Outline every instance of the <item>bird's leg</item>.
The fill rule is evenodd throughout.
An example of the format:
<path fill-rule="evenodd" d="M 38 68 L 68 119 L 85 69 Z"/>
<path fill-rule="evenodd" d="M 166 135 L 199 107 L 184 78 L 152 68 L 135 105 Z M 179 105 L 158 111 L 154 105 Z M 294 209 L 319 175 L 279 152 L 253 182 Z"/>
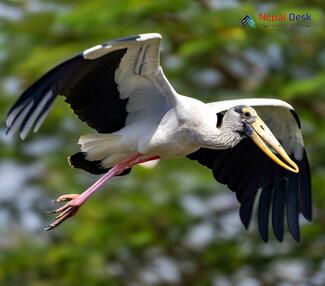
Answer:
<path fill-rule="evenodd" d="M 146 157 L 142 154 L 138 153 L 137 154 L 117 164 L 113 167 L 95 183 L 80 195 L 76 194 L 70 194 L 62 195 L 53 202 L 61 202 L 68 201 L 65 205 L 59 208 L 52 211 L 46 212 L 51 214 L 53 213 L 57 214 L 55 221 L 48 226 L 45 230 L 51 230 L 59 225 L 68 218 L 75 215 L 78 211 L 81 206 L 87 201 L 90 196 L 94 193 L 107 181 L 111 179 L 115 176 L 121 174 L 124 170 L 128 169 L 137 164 L 143 163 L 149 161 L 159 159 L 159 156 Z"/>

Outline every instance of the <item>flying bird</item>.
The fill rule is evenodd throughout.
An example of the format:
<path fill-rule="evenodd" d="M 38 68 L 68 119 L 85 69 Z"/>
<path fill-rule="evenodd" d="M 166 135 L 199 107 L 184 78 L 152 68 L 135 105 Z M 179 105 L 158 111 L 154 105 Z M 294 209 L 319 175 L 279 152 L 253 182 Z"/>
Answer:
<path fill-rule="evenodd" d="M 6 121 L 8 134 L 19 132 L 23 140 L 31 130 L 37 131 L 48 113 L 56 97 L 61 94 L 79 119 L 94 129 L 94 133 L 80 137 L 79 142 L 81 151 L 68 158 L 69 164 L 93 174 L 103 174 L 98 181 L 81 194 L 66 194 L 57 198 L 55 202 L 67 202 L 49 213 L 56 213 L 55 219 L 45 230 L 53 229 L 78 212 L 79 208 L 106 182 L 114 177 L 128 174 L 135 165 L 158 159 L 173 159 L 184 157 L 194 160 L 212 170 L 214 178 L 234 191 L 240 204 L 240 218 L 245 227 L 249 227 L 256 199 L 258 218 L 258 229 L 262 239 L 267 242 L 270 220 L 276 238 L 282 242 L 284 234 L 285 220 L 289 231 L 294 239 L 299 240 L 299 214 L 308 220 L 312 219 L 310 171 L 301 133 L 299 119 L 292 106 L 283 101 L 275 99 L 241 99 L 204 103 L 196 99 L 178 94 L 166 78 L 160 65 L 160 48 L 161 34 L 151 33 L 116 39 L 90 48 L 60 64 L 41 77 L 24 92 L 8 113 Z"/>

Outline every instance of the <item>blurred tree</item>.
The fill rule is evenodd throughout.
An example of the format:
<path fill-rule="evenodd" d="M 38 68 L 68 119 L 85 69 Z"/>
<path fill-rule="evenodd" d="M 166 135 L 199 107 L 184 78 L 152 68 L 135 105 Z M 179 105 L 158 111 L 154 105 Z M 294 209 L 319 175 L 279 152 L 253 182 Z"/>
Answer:
<path fill-rule="evenodd" d="M 48 199 L 62 193 L 82 192 L 96 178 L 68 167 L 64 158 L 78 149 L 74 140 L 88 128 L 75 119 L 61 98 L 36 136 L 29 136 L 23 144 L 18 140 L 6 137 L 4 124 L 0 128 L 0 250 L 0 285 L 233 285 L 325 285 L 325 193 L 321 191 L 325 183 L 325 91 L 325 45 L 324 15 L 321 1 L 248 2 L 211 0 L 192 1 L 178 0 L 157 1 L 141 0 L 103 0 L 83 1 L 47 0 L 14 1 L 4 0 L 0 2 L 0 118 L 2 123 L 8 109 L 20 92 L 51 67 L 75 53 L 101 42 L 118 37 L 147 32 L 157 32 L 163 34 L 162 65 L 168 77 L 179 92 L 208 101 L 223 99 L 259 96 L 281 98 L 289 101 L 297 110 L 302 120 L 302 128 L 312 167 L 315 214 L 314 223 L 304 225 L 301 243 L 296 243 L 287 237 L 284 243 L 271 242 L 267 245 L 261 242 L 252 225 L 248 233 L 243 230 L 238 217 L 238 206 L 233 194 L 224 187 L 216 184 L 206 169 L 186 160 L 161 162 L 156 168 L 149 170 L 138 167 L 128 177 L 116 180 L 90 201 L 80 214 L 54 231 L 46 234 L 42 229 L 46 224 L 43 211 L 51 207 Z M 280 13 L 289 12 L 312 14 L 312 20 L 308 27 L 282 27 L 264 24 L 258 21 L 259 12 Z M 241 28 L 240 21 L 247 13 L 256 20 L 256 29 Z"/>

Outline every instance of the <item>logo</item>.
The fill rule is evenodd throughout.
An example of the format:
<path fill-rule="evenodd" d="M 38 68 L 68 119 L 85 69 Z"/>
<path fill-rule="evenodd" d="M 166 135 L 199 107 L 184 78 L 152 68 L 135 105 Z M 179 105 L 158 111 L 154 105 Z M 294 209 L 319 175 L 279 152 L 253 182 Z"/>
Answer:
<path fill-rule="evenodd" d="M 304 14 L 288 13 L 276 14 L 278 15 L 273 14 L 261 13 L 259 15 L 259 19 L 260 21 L 271 22 L 310 22 L 312 21 L 312 17 L 311 14 L 308 13 Z"/>
<path fill-rule="evenodd" d="M 290 28 L 308 27 L 311 25 L 312 21 L 312 16 L 310 13 L 300 14 L 289 12 L 285 12 L 281 13 L 273 14 L 264 13 L 260 13 L 258 19 L 260 25 L 258 26 L 267 27 Z"/>
<path fill-rule="evenodd" d="M 295 13 L 290 11 L 290 12 L 266 13 L 265 12 L 254 15 L 254 20 L 250 15 L 246 15 L 241 21 L 241 26 L 243 27 L 256 28 L 256 22 L 260 29 L 265 27 L 276 28 L 297 28 L 310 27 L 313 21 L 311 20 L 314 18 L 310 12 L 300 13 Z"/>
<path fill-rule="evenodd" d="M 251 28 L 255 28 L 256 26 L 254 21 L 253 18 L 248 15 L 247 15 L 242 19 L 241 24 L 243 27 L 247 26 Z"/>

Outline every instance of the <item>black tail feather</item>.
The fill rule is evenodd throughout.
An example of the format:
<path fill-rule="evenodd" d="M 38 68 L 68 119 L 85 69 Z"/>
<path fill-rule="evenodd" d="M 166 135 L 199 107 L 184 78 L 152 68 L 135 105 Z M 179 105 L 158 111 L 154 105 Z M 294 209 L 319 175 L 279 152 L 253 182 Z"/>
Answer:
<path fill-rule="evenodd" d="M 78 168 L 82 169 L 89 173 L 93 174 L 97 174 L 97 175 L 106 173 L 111 169 L 107 168 L 103 168 L 101 165 L 101 161 L 97 160 L 98 161 L 90 161 L 85 158 L 87 154 L 83 152 L 79 152 L 69 157 L 68 158 L 68 162 L 71 167 Z M 117 175 L 120 176 L 126 175 L 131 172 L 131 168 L 124 170 L 121 174 Z"/>

